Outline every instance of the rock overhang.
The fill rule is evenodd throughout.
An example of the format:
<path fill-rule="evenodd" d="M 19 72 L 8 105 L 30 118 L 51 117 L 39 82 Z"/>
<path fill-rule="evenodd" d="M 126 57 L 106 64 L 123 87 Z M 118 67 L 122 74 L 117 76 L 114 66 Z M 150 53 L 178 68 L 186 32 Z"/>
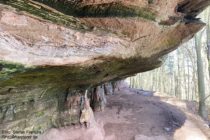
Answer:
<path fill-rule="evenodd" d="M 105 0 L 73 0 L 0 0 L 0 125 L 0 129 L 25 130 L 45 130 L 54 126 L 59 127 L 68 125 L 78 123 L 81 110 L 80 102 L 75 105 L 73 109 L 68 105 L 75 104 L 79 100 L 86 89 L 89 89 L 90 95 L 97 98 L 91 100 L 96 107 L 99 103 L 98 96 L 104 95 L 105 90 L 113 91 L 112 83 L 100 84 L 109 81 L 122 79 L 140 72 L 151 70 L 161 66 L 163 60 L 163 56 L 174 50 L 181 44 L 193 37 L 193 35 L 206 25 L 195 17 L 206 7 L 210 4 L 210 0 Z"/>
<path fill-rule="evenodd" d="M 38 84 L 42 78 L 41 83 L 52 83 L 56 82 L 72 85 L 71 81 L 83 85 L 95 84 L 153 69 L 161 65 L 161 57 L 175 49 L 182 43 L 189 39 L 205 25 L 205 24 L 195 17 L 198 14 L 209 4 L 208 0 L 195 1 L 179 0 L 174 1 L 136 0 L 117 1 L 113 0 L 107 1 L 70 1 L 66 0 L 60 1 L 48 0 L 44 1 L 40 0 L 31 0 L 27 1 L 23 0 L 10 0 L 2 2 L 1 8 L 1 19 L 0 23 L 1 31 L 0 36 L 1 50 L 0 54 L 1 62 L 1 85 L 3 86 L 12 84 L 17 85 L 24 85 L 25 81 L 28 85 L 29 80 L 34 84 Z M 17 9 L 14 9 L 4 5 L 9 5 Z M 13 82 L 19 79 L 22 82 Z"/>

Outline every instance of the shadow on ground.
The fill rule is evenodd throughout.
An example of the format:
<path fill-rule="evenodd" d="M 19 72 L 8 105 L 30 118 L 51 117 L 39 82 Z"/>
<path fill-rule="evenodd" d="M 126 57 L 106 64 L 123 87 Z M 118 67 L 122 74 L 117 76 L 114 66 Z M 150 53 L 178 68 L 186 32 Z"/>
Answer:
<path fill-rule="evenodd" d="M 113 95 L 109 95 L 107 98 L 108 101 L 107 106 L 103 112 L 95 112 L 95 117 L 97 124 L 93 127 L 88 129 L 77 126 L 65 128 L 57 129 L 52 129 L 46 133 L 42 139 L 45 140 L 110 140 L 209 140 L 200 128 L 199 128 L 198 124 L 203 125 L 202 120 L 199 120 L 197 116 L 193 113 L 195 105 L 186 102 L 171 98 L 154 96 L 150 92 L 142 94 L 140 94 L 144 91 L 137 92 L 128 88 L 126 88 Z"/>

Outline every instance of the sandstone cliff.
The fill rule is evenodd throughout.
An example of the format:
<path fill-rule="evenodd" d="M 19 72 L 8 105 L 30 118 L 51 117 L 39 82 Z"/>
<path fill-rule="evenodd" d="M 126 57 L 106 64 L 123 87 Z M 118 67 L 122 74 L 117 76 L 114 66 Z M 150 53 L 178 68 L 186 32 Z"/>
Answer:
<path fill-rule="evenodd" d="M 73 112 L 68 111 L 67 104 L 68 97 L 74 96 L 71 101 L 73 105 L 77 95 L 82 96 L 87 88 L 94 88 L 103 83 L 124 78 L 139 72 L 142 72 L 156 68 L 160 66 L 163 60 L 163 56 L 175 49 L 182 43 L 188 40 L 205 25 L 205 24 L 195 17 L 210 4 L 210 0 L 102 0 L 45 0 L 1 0 L 0 3 L 0 123 L 0 127 L 8 128 L 35 129 L 35 130 L 44 129 L 54 126 L 61 126 L 79 122 L 80 103 L 76 104 Z M 103 94 L 103 91 L 97 90 L 90 91 L 90 94 Z M 95 100 L 99 99 L 97 95 Z M 75 117 L 75 109 L 77 113 Z"/>

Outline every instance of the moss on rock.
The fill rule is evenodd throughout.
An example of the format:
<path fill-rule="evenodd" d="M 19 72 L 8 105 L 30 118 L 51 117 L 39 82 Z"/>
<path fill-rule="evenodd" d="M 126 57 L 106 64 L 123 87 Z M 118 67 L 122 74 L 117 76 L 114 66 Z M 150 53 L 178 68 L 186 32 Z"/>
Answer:
<path fill-rule="evenodd" d="M 0 80 L 4 80 L 7 79 L 13 75 L 16 75 L 14 74 L 24 72 L 28 69 L 30 68 L 27 68 L 21 64 L 8 62 L 0 60 Z"/>
<path fill-rule="evenodd" d="M 13 7 L 21 11 L 24 11 L 29 13 L 35 16 L 40 17 L 46 20 L 52 21 L 54 23 L 65 26 L 71 28 L 81 30 L 87 30 L 88 28 L 88 27 L 81 23 L 75 18 L 71 16 L 67 15 L 66 15 L 55 10 L 50 10 L 46 7 L 43 6 L 36 3 L 33 3 L 33 1 L 23 0 L 9 0 L 1 2 L 0 3 L 1 3 L 12 6 Z"/>
<path fill-rule="evenodd" d="M 90 5 L 82 5 L 79 3 L 74 3 L 67 1 L 45 0 L 46 1 L 39 0 L 31 1 L 33 0 L 28 1 L 24 0 L 8 0 L 3 3 L 9 5 L 18 9 L 18 10 L 25 11 L 31 14 L 53 22 L 57 24 L 58 24 L 70 27 L 76 29 L 84 30 L 91 29 L 80 22 L 80 21 L 73 17 L 141 17 L 150 20 L 155 20 L 156 16 L 153 12 L 148 9 L 135 6 L 125 5 L 124 4 L 120 2 L 116 2 L 104 4 Z"/>

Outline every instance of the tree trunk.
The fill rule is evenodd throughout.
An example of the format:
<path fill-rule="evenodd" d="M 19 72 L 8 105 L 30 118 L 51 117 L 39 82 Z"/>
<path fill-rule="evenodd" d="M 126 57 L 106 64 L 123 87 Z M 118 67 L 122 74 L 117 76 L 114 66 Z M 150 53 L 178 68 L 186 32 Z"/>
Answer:
<path fill-rule="evenodd" d="M 210 75 L 210 7 L 208 10 L 208 16 L 207 29 L 207 50 L 208 48 L 207 55 L 209 64 L 208 69 L 209 67 L 209 77 Z"/>
<path fill-rule="evenodd" d="M 203 66 L 201 52 L 201 46 L 202 48 L 201 41 L 201 36 L 196 36 L 195 41 L 196 50 L 197 58 L 197 69 L 198 81 L 198 85 L 199 101 L 199 112 L 200 116 L 204 118 L 205 119 L 207 119 L 207 112 L 205 102 L 205 83 L 204 79 Z"/>

